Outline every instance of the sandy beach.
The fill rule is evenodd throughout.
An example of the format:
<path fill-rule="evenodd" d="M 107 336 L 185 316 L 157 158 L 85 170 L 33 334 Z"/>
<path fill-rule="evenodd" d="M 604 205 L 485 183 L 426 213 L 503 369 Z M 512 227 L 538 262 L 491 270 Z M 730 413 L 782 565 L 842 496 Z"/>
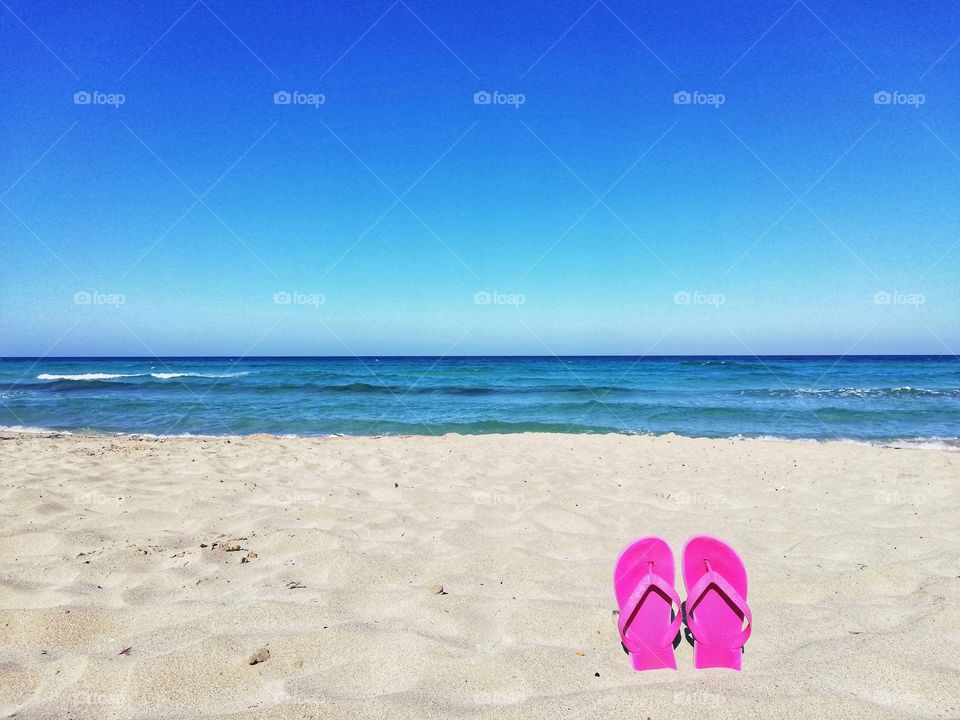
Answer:
<path fill-rule="evenodd" d="M 0 444 L 0 716 L 23 718 L 475 718 L 903 717 L 946 718 L 960 716 L 960 520 L 960 453 L 836 443 L 539 434 L 378 438 L 126 438 L 5 434 Z M 620 646 L 613 614 L 611 571 L 621 546 L 639 535 L 662 535 L 678 555 L 687 536 L 712 533 L 735 546 L 747 565 L 755 626 L 741 672 L 693 670 L 690 645 L 677 648 L 679 670 L 634 674 Z"/>

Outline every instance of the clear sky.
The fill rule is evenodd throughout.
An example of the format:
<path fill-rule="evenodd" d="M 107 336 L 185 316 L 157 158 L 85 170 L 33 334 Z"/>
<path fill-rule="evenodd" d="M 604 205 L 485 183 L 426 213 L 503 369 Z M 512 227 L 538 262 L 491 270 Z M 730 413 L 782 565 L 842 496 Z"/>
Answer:
<path fill-rule="evenodd" d="M 4 0 L 0 5 L 0 259 L 0 355 L 960 353 L 960 5 L 944 1 L 877 3 L 823 1 L 699 3 L 556 0 L 540 3 L 409 0 L 337 3 L 163 0 L 147 3 Z"/>

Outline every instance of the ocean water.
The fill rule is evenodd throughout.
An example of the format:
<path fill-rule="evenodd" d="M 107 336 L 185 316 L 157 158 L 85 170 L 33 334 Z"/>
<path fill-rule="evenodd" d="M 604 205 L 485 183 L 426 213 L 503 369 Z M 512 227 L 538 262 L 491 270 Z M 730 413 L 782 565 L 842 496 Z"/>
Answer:
<path fill-rule="evenodd" d="M 0 426 L 86 432 L 155 434 L 238 435 L 256 433 L 311 435 L 437 434 L 542 431 L 546 432 L 677 434 L 708 437 L 749 436 L 943 444 L 960 447 L 960 359 L 945 356 L 873 357 L 616 357 L 328 358 L 0 359 Z"/>

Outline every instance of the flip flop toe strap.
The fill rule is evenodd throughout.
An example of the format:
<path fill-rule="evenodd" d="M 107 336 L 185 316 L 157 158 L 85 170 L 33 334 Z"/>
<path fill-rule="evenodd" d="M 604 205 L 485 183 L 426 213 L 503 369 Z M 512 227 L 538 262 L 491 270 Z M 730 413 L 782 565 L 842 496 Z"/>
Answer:
<path fill-rule="evenodd" d="M 642 578 L 625 604 L 621 611 L 618 622 L 619 631 L 625 645 L 631 653 L 640 650 L 627 639 L 627 632 L 633 621 L 640 606 L 651 589 L 659 590 L 669 597 L 679 610 L 681 606 L 681 601 L 675 589 L 665 579 L 651 571 Z M 679 631 L 683 620 L 681 613 L 678 611 L 660 641 L 660 647 L 665 647 L 671 644 Z"/>
<path fill-rule="evenodd" d="M 703 595 L 710 586 L 714 586 L 724 594 L 742 614 L 748 623 L 734 639 L 730 647 L 731 650 L 742 649 L 750 636 L 752 627 L 752 614 L 746 601 L 735 587 L 730 584 L 724 577 L 715 571 L 708 571 L 694 584 L 693 588 L 689 591 L 685 606 L 685 613 L 686 623 L 696 641 L 709 644 L 710 640 L 706 631 L 695 619 L 693 610 Z"/>

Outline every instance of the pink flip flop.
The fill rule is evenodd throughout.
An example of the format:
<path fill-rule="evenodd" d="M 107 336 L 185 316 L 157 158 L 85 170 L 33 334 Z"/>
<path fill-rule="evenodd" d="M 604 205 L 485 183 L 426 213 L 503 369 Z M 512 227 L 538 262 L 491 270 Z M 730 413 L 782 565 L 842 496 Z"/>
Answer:
<path fill-rule="evenodd" d="M 682 569 L 687 596 L 684 608 L 685 621 L 694 639 L 694 664 L 697 669 L 719 667 L 741 670 L 743 648 L 751 633 L 752 615 L 746 601 L 747 589 L 747 576 L 743 562 L 731 547 L 719 539 L 708 536 L 694 536 L 687 541 L 682 554 Z"/>
<path fill-rule="evenodd" d="M 623 645 L 630 655 L 635 671 L 665 668 L 677 669 L 672 643 L 681 628 L 682 616 L 679 611 L 681 601 L 674 587 L 675 569 L 672 553 L 666 542 L 656 536 L 636 539 L 622 551 L 617 561 L 614 576 L 614 589 L 620 612 L 618 626 Z M 672 618 L 673 602 L 679 610 Z"/>

